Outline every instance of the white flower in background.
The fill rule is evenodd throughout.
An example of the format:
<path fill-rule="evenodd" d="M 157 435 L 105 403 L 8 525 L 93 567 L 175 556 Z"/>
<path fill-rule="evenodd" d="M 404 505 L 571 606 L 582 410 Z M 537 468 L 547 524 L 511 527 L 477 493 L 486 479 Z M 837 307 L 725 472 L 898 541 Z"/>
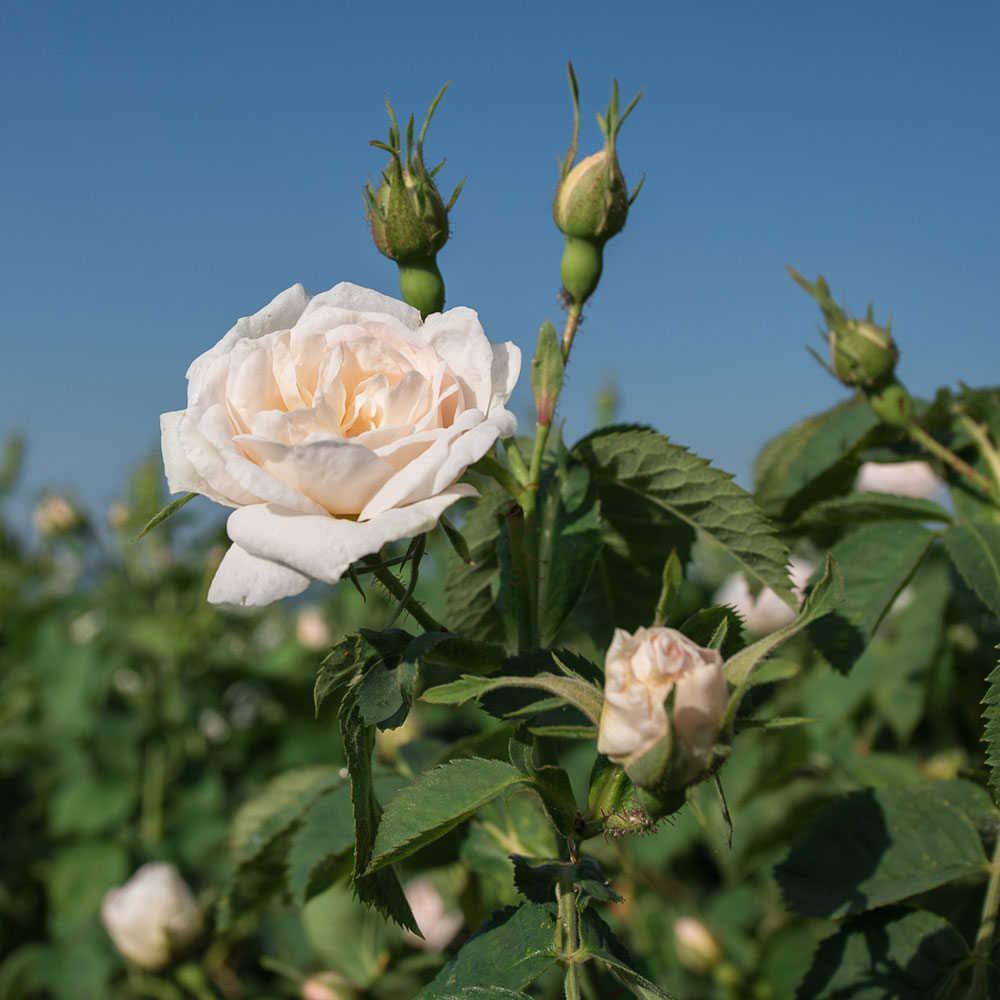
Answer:
<path fill-rule="evenodd" d="M 673 925 L 674 945 L 679 962 L 688 969 L 700 975 L 708 973 L 724 956 L 717 941 L 705 925 L 700 920 L 690 917 L 683 917 L 675 920 Z"/>
<path fill-rule="evenodd" d="M 627 768 L 650 750 L 672 731 L 674 746 L 681 746 L 685 752 L 687 779 L 692 781 L 709 762 L 728 700 L 728 692 L 720 652 L 700 647 L 674 628 L 639 628 L 633 636 L 621 629 L 616 629 L 606 656 L 604 703 L 599 725 L 598 751 Z M 673 692 L 671 720 L 667 715 L 665 699 Z"/>
<path fill-rule="evenodd" d="M 117 530 L 123 530 L 127 525 L 131 517 L 132 512 L 126 504 L 119 500 L 115 500 L 108 506 L 107 515 L 108 524 L 113 528 Z"/>
<path fill-rule="evenodd" d="M 116 949 L 126 958 L 141 968 L 155 970 L 165 966 L 198 936 L 202 926 L 200 910 L 190 890 L 173 865 L 159 861 L 142 866 L 124 886 L 106 892 L 101 907 L 101 919 Z"/>
<path fill-rule="evenodd" d="M 188 371 L 188 407 L 161 415 L 162 449 L 170 491 L 194 491 L 235 509 L 226 523 L 232 545 L 219 567 L 208 595 L 210 602 L 259 606 L 303 591 L 312 578 L 335 583 L 356 559 L 378 551 L 383 544 L 431 530 L 447 507 L 461 497 L 477 495 L 475 489 L 456 480 L 500 438 L 514 434 L 517 420 L 505 407 L 520 370 L 520 351 L 512 343 L 492 344 L 485 336 L 474 311 L 462 307 L 430 315 L 424 323 L 410 305 L 344 282 L 312 298 L 296 284 L 254 315 L 240 320 L 217 345 L 194 361 Z"/>
<path fill-rule="evenodd" d="M 344 977 L 335 972 L 324 972 L 311 975 L 301 983 L 300 992 L 302 1000 L 353 1000 L 358 996 L 357 992 Z"/>
<path fill-rule="evenodd" d="M 854 484 L 854 490 L 892 494 L 909 497 L 930 499 L 944 486 L 943 482 L 934 472 L 927 462 L 920 460 L 895 463 L 865 462 L 860 468 Z"/>
<path fill-rule="evenodd" d="M 416 922 L 423 935 L 422 939 L 409 931 L 404 931 L 403 938 L 411 945 L 427 952 L 439 952 L 447 946 L 462 927 L 463 919 L 460 913 L 446 911 L 443 898 L 430 880 L 425 878 L 415 878 L 404 885 L 404 892 Z"/>
<path fill-rule="evenodd" d="M 65 498 L 59 495 L 53 494 L 46 497 L 35 506 L 32 513 L 32 521 L 37 532 L 43 536 L 50 536 L 70 531 L 80 524 L 80 518 L 77 512 Z"/>
<path fill-rule="evenodd" d="M 794 610 L 771 588 L 763 588 L 754 599 L 744 573 L 735 573 L 725 580 L 713 599 L 716 604 L 731 606 L 738 612 L 749 630 L 759 634 L 769 633 L 789 623 L 795 616 Z M 806 560 L 793 556 L 789 563 L 789 575 L 797 601 L 801 605 L 805 588 L 816 567 Z"/>
<path fill-rule="evenodd" d="M 300 611 L 296 619 L 295 630 L 296 636 L 300 644 L 307 649 L 314 650 L 328 649 L 332 643 L 331 633 L 319 609 L 315 607 L 307 607 Z"/>

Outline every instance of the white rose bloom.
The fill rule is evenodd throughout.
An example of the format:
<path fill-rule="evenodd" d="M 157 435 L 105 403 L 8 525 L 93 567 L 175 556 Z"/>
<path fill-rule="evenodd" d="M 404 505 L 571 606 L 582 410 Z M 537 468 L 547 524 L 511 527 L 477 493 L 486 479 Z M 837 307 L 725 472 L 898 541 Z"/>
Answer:
<path fill-rule="evenodd" d="M 408 930 L 403 932 L 403 938 L 409 944 L 427 952 L 439 952 L 447 946 L 462 927 L 463 921 L 462 913 L 447 911 L 442 897 L 431 881 L 425 878 L 415 878 L 404 885 L 404 892 L 416 922 L 422 933 L 422 938 Z"/>
<path fill-rule="evenodd" d="M 927 462 L 920 460 L 895 463 L 865 462 L 860 468 L 854 484 L 854 490 L 892 494 L 910 497 L 928 499 L 934 496 L 944 485 Z"/>
<path fill-rule="evenodd" d="M 226 525 L 232 544 L 217 572 L 207 598 L 212 602 L 259 606 L 303 591 L 312 578 L 335 583 L 356 559 L 378 551 L 384 543 L 430 531 L 446 508 L 461 497 L 477 495 L 475 489 L 456 480 L 500 438 L 514 434 L 517 420 L 505 407 L 520 370 L 520 351 L 513 343 L 493 344 L 486 338 L 474 311 L 460 307 L 422 319 L 415 308 L 349 282 L 312 297 L 296 284 L 254 315 L 240 320 L 217 345 L 194 361 L 188 371 L 188 407 L 161 415 L 162 449 L 170 491 L 194 491 L 235 509 Z"/>
<path fill-rule="evenodd" d="M 714 597 L 715 604 L 731 606 L 739 613 L 747 629 L 758 634 L 768 634 L 789 623 L 795 616 L 794 610 L 770 588 L 763 588 L 755 598 L 751 595 L 749 585 L 743 573 L 735 573 L 726 579 Z M 793 556 L 789 563 L 789 576 L 796 599 L 801 604 L 806 585 L 817 567 L 812 563 Z"/>
<path fill-rule="evenodd" d="M 201 929 L 201 912 L 191 892 L 172 864 L 155 862 L 142 866 L 124 886 L 106 892 L 101 907 L 101 919 L 116 949 L 126 958 L 141 968 L 155 970 L 165 966 L 197 936 Z"/>
<path fill-rule="evenodd" d="M 700 647 L 674 628 L 639 628 L 634 635 L 617 628 L 606 656 L 604 704 L 599 725 L 598 751 L 614 762 L 627 767 L 654 747 L 671 730 L 664 702 L 673 690 L 672 719 L 674 739 L 683 745 L 691 762 L 689 779 L 695 777 L 708 763 L 727 704 L 728 694 L 721 656 L 718 651 Z"/>

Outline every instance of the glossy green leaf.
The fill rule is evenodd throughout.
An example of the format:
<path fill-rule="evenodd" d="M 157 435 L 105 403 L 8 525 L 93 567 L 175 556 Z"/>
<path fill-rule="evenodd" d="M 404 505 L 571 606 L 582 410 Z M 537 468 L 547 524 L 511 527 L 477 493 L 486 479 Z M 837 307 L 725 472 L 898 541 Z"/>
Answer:
<path fill-rule="evenodd" d="M 580 947 L 595 960 L 607 966 L 613 977 L 623 984 L 638 1000 L 677 1000 L 673 996 L 645 977 L 638 969 L 634 960 L 624 945 L 614 934 L 598 913 L 589 908 L 580 916 Z"/>
<path fill-rule="evenodd" d="M 796 1000 L 930 1000 L 943 996 L 960 966 L 968 957 L 968 946 L 957 930 L 945 919 L 929 912 L 898 907 L 888 907 L 852 920 L 820 944 L 810 969 L 796 994 Z"/>
<path fill-rule="evenodd" d="M 886 788 L 856 792 L 827 806 L 793 845 L 788 857 L 774 871 L 789 908 L 810 916 L 836 917 L 896 902 L 970 875 L 986 873 L 987 864 L 980 838 L 971 819 L 951 798 L 963 799 L 966 782 L 945 781 L 918 788 Z"/>
<path fill-rule="evenodd" d="M 953 524 L 945 533 L 945 545 L 954 565 L 965 581 L 989 609 L 995 614 L 1000 615 L 1000 524 L 978 523 Z"/>
<path fill-rule="evenodd" d="M 346 781 L 317 798 L 305 814 L 299 827 L 292 835 L 287 856 L 287 882 L 294 901 L 300 906 L 318 893 L 323 891 L 345 872 L 346 857 L 354 846 L 354 829 L 349 786 Z"/>

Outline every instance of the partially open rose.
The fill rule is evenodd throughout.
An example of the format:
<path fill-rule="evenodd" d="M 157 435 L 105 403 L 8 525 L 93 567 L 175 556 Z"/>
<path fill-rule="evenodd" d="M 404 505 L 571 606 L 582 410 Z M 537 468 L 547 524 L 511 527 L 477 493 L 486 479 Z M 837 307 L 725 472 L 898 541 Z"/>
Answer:
<path fill-rule="evenodd" d="M 429 531 L 450 504 L 477 491 L 456 480 L 498 440 L 516 432 L 516 419 L 505 407 L 520 370 L 519 348 L 487 341 L 476 313 L 465 307 L 431 315 L 422 323 L 418 311 L 401 302 L 347 282 L 311 298 L 299 284 L 285 291 L 255 315 L 240 320 L 218 344 L 194 361 L 188 371 L 188 407 L 161 415 L 162 449 L 170 491 L 198 492 L 234 509 L 226 528 L 233 544 L 220 565 L 208 595 L 210 602 L 259 606 L 302 591 L 313 578 L 335 583 L 355 560 L 377 551 L 385 543 Z"/>

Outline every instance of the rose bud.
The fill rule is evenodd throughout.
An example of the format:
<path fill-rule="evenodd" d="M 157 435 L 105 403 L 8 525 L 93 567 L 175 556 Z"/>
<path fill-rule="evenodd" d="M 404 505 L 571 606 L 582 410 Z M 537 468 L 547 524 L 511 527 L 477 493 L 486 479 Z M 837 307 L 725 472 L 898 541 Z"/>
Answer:
<path fill-rule="evenodd" d="M 666 794 L 677 791 L 699 779 L 710 765 L 729 696 L 720 652 L 700 647 L 674 628 L 641 628 L 633 635 L 617 628 L 606 656 L 604 704 L 600 720 L 598 750 L 615 763 L 621 764 L 636 786 L 652 792 L 663 800 Z"/>
<path fill-rule="evenodd" d="M 406 131 L 406 162 L 401 159 L 401 137 L 392 106 L 387 102 L 391 123 L 388 144 L 373 139 L 371 144 L 388 152 L 391 158 L 377 191 L 369 181 L 364 190 L 366 212 L 375 245 L 383 255 L 395 261 L 399 267 L 401 292 L 404 300 L 419 310 L 423 317 L 442 310 L 445 298 L 443 281 L 435 257 L 449 237 L 448 214 L 459 196 L 464 180 L 456 188 L 446 205 L 433 179 L 444 162 L 431 170 L 426 169 L 423 157 L 423 141 L 432 116 L 446 88 L 447 83 L 432 102 L 417 141 L 413 142 L 413 118 L 411 114 Z"/>
<path fill-rule="evenodd" d="M 572 141 L 567 153 L 560 163 L 560 179 L 553 207 L 554 222 L 567 238 L 560 270 L 563 286 L 571 302 L 580 307 L 596 288 L 602 271 L 604 244 L 624 228 L 630 206 L 642 185 L 642 179 L 630 196 L 616 154 L 616 139 L 619 131 L 641 96 L 641 90 L 623 113 L 619 113 L 619 94 L 617 80 L 613 84 L 612 96 L 606 115 L 597 115 L 605 141 L 604 148 L 574 165 L 579 131 L 578 86 L 571 63 L 569 72 L 574 109 L 574 125 Z"/>
<path fill-rule="evenodd" d="M 889 327 L 883 328 L 868 320 L 849 319 L 831 325 L 828 335 L 832 367 L 838 379 L 846 386 L 874 387 L 881 385 L 891 377 L 899 356 L 898 349 L 891 337 Z"/>
<path fill-rule="evenodd" d="M 150 970 L 161 969 L 185 949 L 200 933 L 202 922 L 200 910 L 189 888 L 171 864 L 155 862 L 142 866 L 125 885 L 106 893 L 101 906 L 101 919 L 117 951 L 137 966 Z"/>

